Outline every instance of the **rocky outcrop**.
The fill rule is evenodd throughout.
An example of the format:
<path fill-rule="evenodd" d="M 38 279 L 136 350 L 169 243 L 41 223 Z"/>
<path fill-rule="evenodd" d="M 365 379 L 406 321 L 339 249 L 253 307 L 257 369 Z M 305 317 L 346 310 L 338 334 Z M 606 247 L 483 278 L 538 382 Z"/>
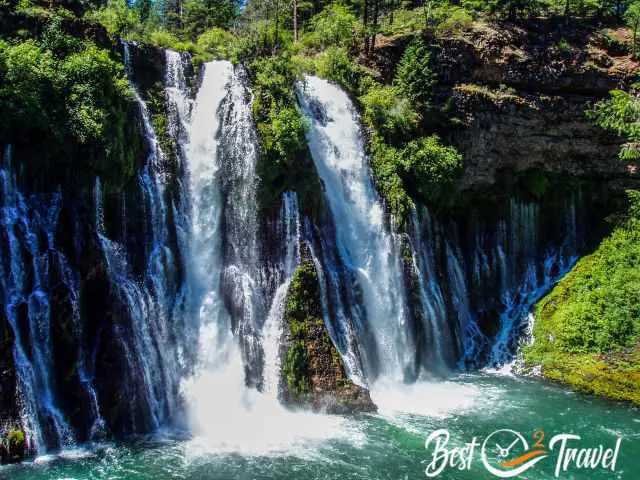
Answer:
<path fill-rule="evenodd" d="M 567 26 L 563 19 L 542 19 L 517 25 L 509 23 L 499 24 L 476 23 L 469 29 L 444 38 L 437 38 L 424 34 L 432 55 L 432 68 L 437 78 L 434 102 L 437 108 L 423 114 L 447 142 L 457 147 L 464 157 L 465 169 L 458 186 L 459 190 L 486 189 L 497 183 L 504 172 L 517 173 L 533 170 L 609 180 L 636 178 L 637 165 L 625 165 L 616 158 L 622 140 L 604 132 L 592 124 L 585 114 L 594 102 L 605 97 L 611 89 L 628 87 L 640 74 L 640 64 L 631 58 L 625 43 L 628 32 L 622 29 L 608 30 L 594 24 L 583 23 Z M 375 64 L 383 78 L 392 78 L 397 60 L 412 37 L 406 36 L 391 39 L 382 37 L 379 42 Z"/>
<path fill-rule="evenodd" d="M 575 95 L 521 94 L 514 91 L 496 90 L 473 84 L 459 84 L 453 88 L 453 114 L 461 126 L 449 132 L 448 138 L 463 154 L 465 161 L 465 170 L 457 187 L 463 190 L 496 184 L 501 173 L 508 171 L 515 175 L 535 169 L 550 173 L 563 174 L 587 178 L 612 179 L 629 176 L 633 168 L 617 159 L 621 143 L 620 139 L 597 128 L 586 117 L 586 110 L 594 99 Z"/>
<path fill-rule="evenodd" d="M 306 408 L 327 413 L 342 414 L 357 412 L 368 412 L 377 410 L 367 390 L 353 383 L 346 375 L 342 361 L 326 330 L 322 317 L 318 279 L 314 264 L 311 260 L 305 260 L 296 270 L 287 295 L 285 315 L 285 335 L 281 348 L 282 362 L 281 390 L 283 403 L 294 408 Z"/>

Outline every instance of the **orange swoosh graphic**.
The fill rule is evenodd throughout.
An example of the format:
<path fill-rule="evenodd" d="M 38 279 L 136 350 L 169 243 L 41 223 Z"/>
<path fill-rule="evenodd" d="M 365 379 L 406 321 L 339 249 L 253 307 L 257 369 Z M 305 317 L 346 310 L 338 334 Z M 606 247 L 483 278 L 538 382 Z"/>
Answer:
<path fill-rule="evenodd" d="M 507 462 L 501 463 L 500 466 L 505 467 L 514 467 L 519 465 L 531 459 L 541 455 L 546 454 L 546 450 L 535 450 L 524 454 L 518 457 Z"/>

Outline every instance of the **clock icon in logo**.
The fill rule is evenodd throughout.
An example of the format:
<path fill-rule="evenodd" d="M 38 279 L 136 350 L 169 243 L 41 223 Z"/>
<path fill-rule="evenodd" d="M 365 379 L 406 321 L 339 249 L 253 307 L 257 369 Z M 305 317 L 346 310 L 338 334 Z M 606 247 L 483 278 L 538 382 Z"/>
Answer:
<path fill-rule="evenodd" d="M 501 429 L 490 434 L 483 443 L 481 452 L 483 464 L 488 471 L 494 475 L 501 478 L 509 478 L 514 477 L 527 470 L 547 456 L 546 451 L 542 442 L 544 435 L 541 431 L 534 433 L 535 444 L 531 448 L 524 436 L 514 430 L 506 429 Z"/>

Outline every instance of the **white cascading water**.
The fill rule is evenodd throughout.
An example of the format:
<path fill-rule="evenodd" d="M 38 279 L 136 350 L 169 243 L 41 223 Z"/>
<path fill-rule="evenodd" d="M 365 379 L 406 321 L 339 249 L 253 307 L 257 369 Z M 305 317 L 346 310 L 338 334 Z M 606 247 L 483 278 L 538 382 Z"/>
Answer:
<path fill-rule="evenodd" d="M 123 43 L 126 72 L 130 78 L 134 95 L 141 116 L 147 151 L 147 157 L 138 176 L 138 189 L 143 209 L 145 224 L 144 252 L 145 268 L 142 281 L 133 273 L 126 246 L 108 237 L 103 221 L 102 192 L 99 178 L 95 187 L 96 231 L 106 264 L 110 281 L 115 293 L 125 307 L 130 318 L 131 338 L 125 338 L 126 331 L 114 332 L 127 359 L 129 372 L 135 380 L 141 382 L 142 389 L 132 389 L 128 398 L 131 412 L 136 412 L 141 402 L 145 402 L 149 416 L 143 421 L 144 429 L 156 430 L 176 414 L 176 393 L 180 372 L 175 351 L 176 343 L 172 341 L 172 316 L 174 308 L 173 281 L 175 277 L 175 259 L 170 246 L 163 165 L 163 154 L 152 126 L 148 109 L 134 85 L 129 44 Z M 133 414 L 131 420 L 131 429 L 134 433 L 138 428 Z M 144 398 L 138 398 L 136 392 L 142 390 Z"/>
<path fill-rule="evenodd" d="M 409 316 L 399 251 L 385 223 L 384 208 L 372 182 L 357 113 L 350 99 L 344 91 L 327 81 L 310 75 L 298 89 L 299 102 L 311 125 L 307 137 L 313 159 L 323 184 L 336 228 L 337 246 L 341 258 L 347 268 L 356 274 L 366 312 L 366 329 L 374 339 L 371 346 L 363 334 L 358 341 L 366 375 L 370 379 L 381 377 L 397 382 L 404 380 L 408 371 L 414 370 L 414 342 L 409 332 Z"/>
<path fill-rule="evenodd" d="M 417 212 L 413 210 L 411 214 L 411 229 L 410 244 L 412 255 L 413 268 L 418 280 L 418 292 L 421 300 L 423 325 L 430 341 L 428 346 L 429 352 L 428 364 L 431 371 L 446 374 L 454 363 L 451 332 L 447 316 L 446 306 L 441 287 L 436 276 L 436 261 L 434 257 L 435 250 L 434 245 L 428 245 L 424 243 L 422 232 Z M 427 236 L 431 241 L 432 222 L 429 214 L 425 210 L 424 215 L 427 232 Z"/>
<path fill-rule="evenodd" d="M 61 206 L 61 195 L 57 193 L 48 198 L 25 198 L 17 186 L 15 175 L 11 167 L 11 146 L 7 146 L 3 154 L 4 159 L 0 167 L 0 232 L 8 245 L 0 250 L 0 293 L 5 315 L 13 331 L 14 339 L 14 358 L 18 388 L 18 399 L 21 409 L 21 422 L 30 446 L 42 453 L 51 445 L 62 447 L 71 445 L 74 441 L 71 430 L 57 403 L 52 375 L 54 362 L 51 337 L 51 316 L 49 300 L 49 270 L 57 259 L 62 268 L 66 268 L 66 259 L 55 247 L 54 238 Z M 20 308 L 25 308 L 28 325 L 28 338 L 23 338 L 19 322 Z M 24 349 L 25 344 L 30 346 L 30 352 Z M 47 239 L 44 245 L 40 242 L 40 238 Z M 30 257 L 31 265 L 25 263 Z M 43 425 L 48 425 L 46 432 Z"/>
<path fill-rule="evenodd" d="M 216 61 L 205 64 L 202 83 L 196 99 L 186 152 L 190 178 L 193 210 L 192 263 L 200 268 L 195 275 L 204 292 L 200 313 L 200 352 L 195 375 L 183 383 L 191 429 L 196 435 L 190 446 L 190 454 L 197 455 L 201 452 L 241 451 L 247 453 L 260 453 L 287 451 L 329 438 L 344 435 L 343 420 L 310 414 L 295 414 L 287 411 L 280 404 L 274 389 L 278 382 L 277 353 L 279 349 L 285 286 L 290 280 L 299 256 L 299 224 L 295 194 L 284 195 L 281 219 L 282 240 L 286 242 L 282 262 L 281 282 L 270 308 L 264 331 L 259 332 L 265 353 L 265 394 L 246 386 L 245 364 L 238 339 L 232 332 L 231 314 L 225 309 L 223 283 L 226 266 L 222 254 L 223 222 L 245 221 L 245 217 L 234 218 L 224 217 L 225 201 L 231 202 L 252 197 L 223 198 L 224 179 L 220 178 L 228 168 L 233 168 L 240 177 L 256 175 L 249 163 L 255 160 L 236 153 L 234 143 L 249 139 L 238 125 L 225 125 L 225 122 L 239 122 L 246 126 L 246 111 L 250 106 L 248 97 L 240 94 L 236 82 L 242 82 L 229 62 Z M 241 136 L 235 139 L 221 136 L 222 132 Z M 235 267 L 240 274 L 247 265 L 241 263 Z M 241 282 L 235 286 L 246 287 L 251 283 Z M 231 255 L 226 260 L 232 262 L 239 257 Z M 256 208 L 254 204 L 238 208 Z M 235 227 L 241 230 L 247 225 Z M 238 113 L 245 108 L 245 114 Z"/>
<path fill-rule="evenodd" d="M 286 191 L 283 195 L 283 203 L 280 214 L 280 233 L 284 246 L 278 281 L 279 285 L 275 292 L 264 327 L 262 341 L 264 352 L 264 358 L 263 389 L 264 393 L 277 399 L 280 379 L 281 363 L 280 346 L 284 327 L 283 323 L 285 312 L 287 295 L 295 270 L 301 259 L 300 245 L 301 237 L 301 227 L 296 193 Z"/>

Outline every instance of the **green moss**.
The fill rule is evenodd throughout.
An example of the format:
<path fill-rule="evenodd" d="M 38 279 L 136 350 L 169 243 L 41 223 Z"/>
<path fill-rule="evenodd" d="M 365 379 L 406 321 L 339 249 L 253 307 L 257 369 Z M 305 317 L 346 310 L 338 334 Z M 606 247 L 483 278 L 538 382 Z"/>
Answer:
<path fill-rule="evenodd" d="M 566 383 L 577 389 L 618 399 L 628 400 L 640 404 L 640 317 L 640 299 L 637 294 L 640 289 L 640 192 L 629 192 L 629 205 L 627 214 L 610 236 L 604 240 L 594 253 L 580 260 L 573 269 L 535 308 L 536 321 L 534 332 L 535 341 L 533 345 L 525 349 L 525 360 L 530 365 L 540 364 L 545 377 Z"/>
<path fill-rule="evenodd" d="M 291 344 L 286 353 L 284 363 L 284 374 L 291 393 L 297 396 L 301 393 L 309 391 L 310 386 L 308 344 L 316 338 L 316 333 L 319 329 L 328 338 L 321 318 L 319 290 L 317 274 L 313 262 L 307 260 L 301 263 L 296 270 L 289 288 L 286 303 L 285 318 L 290 330 Z"/>
<path fill-rule="evenodd" d="M 287 351 L 284 362 L 284 374 L 291 393 L 296 397 L 303 393 L 307 393 L 310 389 L 308 377 L 308 359 L 305 345 L 302 341 L 298 340 L 291 345 Z"/>
<path fill-rule="evenodd" d="M 24 443 L 25 439 L 25 437 L 24 432 L 23 432 L 19 430 L 12 430 L 14 431 L 10 431 L 7 435 L 7 439 L 10 444 L 11 445 L 16 446 Z"/>

